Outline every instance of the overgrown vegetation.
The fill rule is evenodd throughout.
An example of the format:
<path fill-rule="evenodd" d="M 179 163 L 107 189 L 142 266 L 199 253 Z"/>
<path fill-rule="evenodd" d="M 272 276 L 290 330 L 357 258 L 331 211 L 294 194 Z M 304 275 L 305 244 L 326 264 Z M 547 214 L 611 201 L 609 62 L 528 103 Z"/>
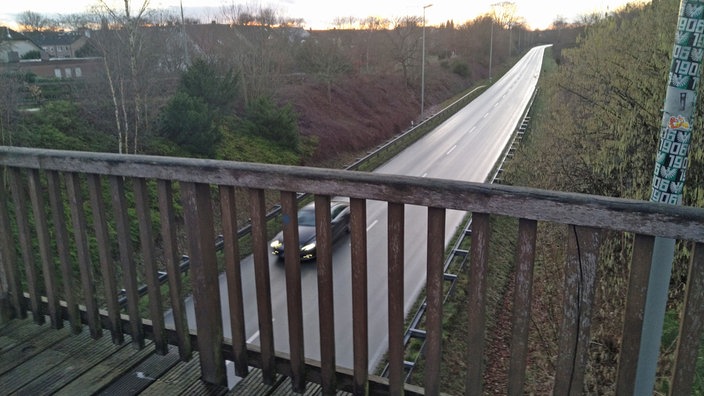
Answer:
<path fill-rule="evenodd" d="M 503 179 L 510 184 L 646 200 L 649 196 L 661 119 L 660 111 L 664 99 L 679 2 L 675 0 L 657 0 L 647 5 L 627 8 L 590 26 L 575 48 L 552 52 L 556 58 L 545 58 L 538 95 L 532 111 L 532 123 L 513 161 L 509 162 Z M 590 394 L 613 394 L 616 373 L 632 243 L 630 238 L 621 235 L 608 237 L 602 248 L 588 364 L 584 392 Z M 540 227 L 535 271 L 529 367 L 524 391 L 529 394 L 551 393 L 552 385 L 548 380 L 554 371 L 561 308 L 565 229 L 545 224 Z M 656 392 L 667 393 L 671 359 L 676 341 L 680 307 L 689 264 L 689 246 L 678 244 L 670 288 L 670 295 L 663 339 L 662 359 L 658 369 Z M 449 393 L 462 393 L 463 386 L 462 368 L 467 348 L 463 343 L 462 311 L 447 324 L 446 332 L 452 334 L 444 343 L 443 382 Z M 684 200 L 686 205 L 701 207 L 704 146 L 692 144 Z M 506 368 L 485 376 L 485 391 L 491 394 L 503 394 L 507 391 L 501 383 Z M 704 350 L 701 350 L 694 394 L 704 394 Z M 500 267 L 513 261 L 513 256 L 503 257 L 500 252 L 491 256 L 492 264 Z M 702 107 L 698 106 L 695 130 L 702 131 Z M 499 226 L 494 232 L 512 236 L 511 227 Z M 502 329 L 489 329 L 489 346 Z M 490 355 L 487 371 L 496 365 L 497 352 Z"/>

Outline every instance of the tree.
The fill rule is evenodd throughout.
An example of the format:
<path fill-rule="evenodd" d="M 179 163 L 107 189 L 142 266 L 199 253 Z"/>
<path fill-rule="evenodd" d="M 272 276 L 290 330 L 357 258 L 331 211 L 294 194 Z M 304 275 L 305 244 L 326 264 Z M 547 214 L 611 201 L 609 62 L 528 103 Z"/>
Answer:
<path fill-rule="evenodd" d="M 391 44 L 391 55 L 396 62 L 401 65 L 404 79 L 407 85 L 410 85 L 410 69 L 416 64 L 418 56 L 420 52 L 421 41 L 422 19 L 416 16 L 408 16 L 397 19 L 394 23 L 394 28 L 389 33 Z"/>
<path fill-rule="evenodd" d="M 293 109 L 289 104 L 279 108 L 270 97 L 260 97 L 248 105 L 244 119 L 244 130 L 251 135 L 265 138 L 274 144 L 292 149 L 297 152 L 300 150 L 300 140 L 297 116 Z"/>
<path fill-rule="evenodd" d="M 206 103 L 200 98 L 191 96 L 184 92 L 178 92 L 171 100 L 164 110 L 161 129 L 162 134 L 183 148 L 196 155 L 210 158 L 214 156 L 217 144 L 221 137 L 213 121 L 213 114 Z"/>
<path fill-rule="evenodd" d="M 145 107 L 148 100 L 147 89 L 154 76 L 149 74 L 149 68 L 156 68 L 158 63 L 151 59 L 157 55 L 156 47 L 150 47 L 147 37 L 143 33 L 143 28 L 147 21 L 146 17 L 149 4 L 149 0 L 144 0 L 135 12 L 129 0 L 124 0 L 124 10 L 111 9 L 104 0 L 100 0 L 100 4 L 93 9 L 102 21 L 102 29 L 94 35 L 93 42 L 102 54 L 108 86 L 114 111 L 115 125 L 118 137 L 118 153 L 136 153 L 139 149 L 139 139 L 141 131 L 148 122 L 144 117 L 147 112 Z"/>
<path fill-rule="evenodd" d="M 373 16 L 369 16 L 362 21 L 360 25 L 361 29 L 368 31 L 367 38 L 363 44 L 365 48 L 364 61 L 366 71 L 369 72 L 370 68 L 372 45 L 377 41 L 373 40 L 373 36 L 378 36 L 378 33 L 387 30 L 390 25 L 390 20 L 384 18 Z"/>
<path fill-rule="evenodd" d="M 192 97 L 200 98 L 208 107 L 213 113 L 224 115 L 233 105 L 238 96 L 239 80 L 230 67 L 226 72 L 221 73 L 214 63 L 201 58 L 195 60 L 181 78 L 181 91 Z"/>
<path fill-rule="evenodd" d="M 350 71 L 351 67 L 350 61 L 345 55 L 341 47 L 341 40 L 321 37 L 316 40 L 309 40 L 305 42 L 300 46 L 297 58 L 302 70 L 313 75 L 318 79 L 326 84 L 328 97 L 328 101 L 332 101 L 332 82 L 339 76 Z"/>
<path fill-rule="evenodd" d="M 25 11 L 19 15 L 17 21 L 20 26 L 20 30 L 24 31 L 33 32 L 42 31 L 47 29 L 52 22 L 49 18 L 41 14 L 29 10 Z"/>

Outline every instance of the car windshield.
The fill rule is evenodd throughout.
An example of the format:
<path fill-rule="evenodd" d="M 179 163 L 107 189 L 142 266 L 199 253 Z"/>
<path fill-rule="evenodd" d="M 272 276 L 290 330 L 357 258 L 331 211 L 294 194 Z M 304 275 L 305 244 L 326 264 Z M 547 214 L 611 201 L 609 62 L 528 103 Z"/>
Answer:
<path fill-rule="evenodd" d="M 314 210 L 301 210 L 298 214 L 298 222 L 299 226 L 315 226 L 315 214 Z"/>

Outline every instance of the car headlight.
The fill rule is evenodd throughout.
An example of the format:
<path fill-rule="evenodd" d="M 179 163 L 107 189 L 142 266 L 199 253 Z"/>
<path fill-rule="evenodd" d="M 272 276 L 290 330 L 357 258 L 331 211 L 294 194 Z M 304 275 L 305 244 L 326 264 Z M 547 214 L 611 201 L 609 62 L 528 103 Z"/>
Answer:
<path fill-rule="evenodd" d="M 310 251 L 314 250 L 316 246 L 315 242 L 311 243 L 310 243 L 302 247 L 301 246 L 301 251 Z"/>
<path fill-rule="evenodd" d="M 282 247 L 284 245 L 278 240 L 273 240 L 270 245 L 272 248 L 277 249 Z"/>

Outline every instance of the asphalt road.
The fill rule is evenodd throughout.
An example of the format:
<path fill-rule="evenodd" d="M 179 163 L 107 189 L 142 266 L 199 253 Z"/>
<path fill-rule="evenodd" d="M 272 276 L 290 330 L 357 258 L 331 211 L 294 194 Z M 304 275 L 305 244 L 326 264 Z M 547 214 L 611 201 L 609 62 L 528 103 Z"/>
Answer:
<path fill-rule="evenodd" d="M 478 98 L 423 138 L 374 172 L 382 174 L 397 174 L 478 182 L 485 181 L 508 143 L 528 104 L 540 73 L 544 47 L 536 47 L 529 52 L 506 74 Z M 387 273 L 386 202 L 367 201 L 368 239 L 369 341 L 370 371 L 380 362 L 387 348 Z M 336 242 L 333 258 L 336 354 L 338 366 L 353 368 L 352 330 L 351 274 L 349 235 Z M 425 284 L 427 209 L 408 205 L 405 209 L 405 310 L 410 310 Z M 306 358 L 320 360 L 316 266 L 312 263 L 302 263 L 303 307 Z M 272 302 L 275 333 L 275 350 L 289 353 L 284 264 L 272 256 L 269 261 L 271 278 Z M 245 303 L 245 325 L 249 343 L 258 344 L 259 338 L 254 281 L 253 263 L 251 256 L 241 262 Z M 446 221 L 446 244 L 450 240 L 466 213 L 448 210 Z M 219 278 L 223 306 L 224 337 L 230 338 L 229 319 L 227 308 L 227 286 L 224 275 Z M 189 324 L 195 325 L 192 300 L 187 302 Z"/>

